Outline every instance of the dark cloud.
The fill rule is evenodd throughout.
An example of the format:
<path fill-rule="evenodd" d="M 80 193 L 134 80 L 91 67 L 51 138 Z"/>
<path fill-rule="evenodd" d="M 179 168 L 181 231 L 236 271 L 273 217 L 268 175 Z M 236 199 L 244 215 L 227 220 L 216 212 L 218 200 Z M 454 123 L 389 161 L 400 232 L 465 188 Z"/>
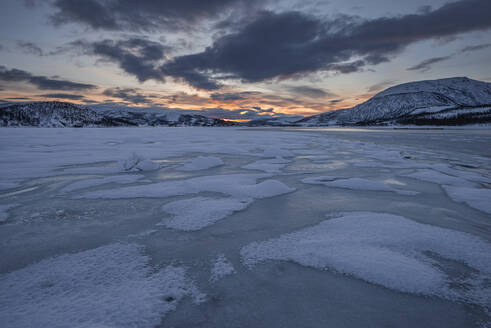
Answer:
<path fill-rule="evenodd" d="M 68 94 L 58 93 L 55 93 L 51 94 L 46 94 L 38 95 L 38 97 L 60 99 L 79 100 L 85 99 L 84 98 L 84 96 L 75 94 Z"/>
<path fill-rule="evenodd" d="M 161 28 L 188 29 L 196 23 L 204 19 L 214 18 L 226 12 L 250 9 L 258 1 L 254 0 L 163 0 L 159 1 L 153 0 L 67 0 L 56 0 L 52 3 L 57 10 L 51 19 L 55 25 L 70 23 L 81 23 L 95 29 L 116 30 L 160 30 Z"/>
<path fill-rule="evenodd" d="M 0 45 L 0 51 L 3 51 L 7 49 L 6 47 L 1 44 Z"/>
<path fill-rule="evenodd" d="M 21 49 L 24 53 L 31 54 L 39 56 L 43 56 L 44 54 L 43 50 L 38 46 L 32 42 L 20 41 L 21 40 L 17 41 L 17 47 Z"/>
<path fill-rule="evenodd" d="M 136 104 L 151 104 L 152 102 L 151 97 L 141 94 L 138 89 L 128 88 L 111 88 L 103 91 L 103 95 L 110 97 L 117 98 L 129 103 Z"/>
<path fill-rule="evenodd" d="M 461 33 L 479 30 L 485 30 L 491 28 L 491 0 L 462 0 L 448 3 L 437 9 L 414 14 L 365 20 L 355 17 L 343 16 L 336 19 L 326 21 L 298 12 L 286 12 L 280 13 L 264 12 L 237 32 L 221 36 L 209 47 L 199 53 L 177 57 L 163 65 L 161 69 L 164 74 L 183 80 L 193 86 L 203 89 L 217 89 L 224 75 L 228 78 L 235 78 L 247 82 L 255 82 L 278 78 L 286 78 L 322 70 L 332 71 L 343 74 L 360 71 L 366 66 L 388 61 L 390 57 L 402 51 L 407 45 L 420 40 L 446 38 Z"/>
<path fill-rule="evenodd" d="M 30 100 L 30 98 L 28 97 L 9 97 L 5 99 L 12 100 Z"/>
<path fill-rule="evenodd" d="M 246 92 L 226 93 L 212 93 L 209 97 L 213 100 L 225 102 L 231 102 L 239 100 L 246 100 L 250 97 L 251 97 L 259 95 L 261 94 L 257 92 L 252 92 L 244 91 Z"/>
<path fill-rule="evenodd" d="M 4 66 L 0 66 L 0 81 L 9 82 L 26 82 L 35 85 L 38 89 L 45 90 L 56 90 L 77 91 L 88 90 L 98 88 L 94 85 L 90 84 L 77 83 L 71 81 L 55 79 L 44 76 L 37 76 L 25 71 L 17 69 L 8 69 Z"/>
<path fill-rule="evenodd" d="M 107 61 L 116 63 L 125 72 L 136 77 L 141 82 L 152 79 L 163 81 L 164 77 L 162 73 L 156 66 L 164 57 L 164 51 L 168 48 L 160 43 L 141 38 L 131 38 L 126 40 L 120 40 L 116 41 L 107 39 L 95 42 L 91 42 L 80 40 L 71 43 L 71 47 L 81 50 L 85 54 L 97 56 Z"/>
<path fill-rule="evenodd" d="M 330 100 L 329 103 L 330 105 L 334 105 L 343 101 L 343 99 L 332 99 L 334 100 Z"/>
<path fill-rule="evenodd" d="M 484 49 L 491 47 L 491 43 L 486 43 L 488 44 L 483 44 L 471 46 L 468 46 L 461 49 L 461 52 L 469 52 L 476 51 Z"/>
<path fill-rule="evenodd" d="M 452 58 L 452 56 L 444 56 L 442 57 L 436 57 L 427 59 L 411 67 L 407 68 L 407 70 L 412 71 L 416 71 L 425 72 L 431 69 L 431 66 L 436 63 L 448 60 Z"/>
<path fill-rule="evenodd" d="M 302 96 L 306 96 L 312 98 L 322 98 L 335 96 L 336 95 L 332 94 L 326 90 L 312 87 L 308 86 L 294 86 L 292 87 L 287 87 L 287 90 L 291 92 L 292 93 Z"/>
<path fill-rule="evenodd" d="M 253 108 L 238 109 L 232 110 L 227 110 L 220 108 L 206 108 L 195 112 L 196 113 L 210 117 L 226 119 L 235 120 L 250 120 L 271 118 L 283 115 L 274 112 L 272 108 L 263 109 L 260 107 L 255 107 Z"/>

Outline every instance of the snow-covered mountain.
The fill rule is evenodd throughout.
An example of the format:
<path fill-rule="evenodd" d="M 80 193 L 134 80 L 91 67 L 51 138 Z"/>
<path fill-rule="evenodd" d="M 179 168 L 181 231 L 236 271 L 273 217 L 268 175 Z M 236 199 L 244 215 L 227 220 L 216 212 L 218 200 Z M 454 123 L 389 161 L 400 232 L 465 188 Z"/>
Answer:
<path fill-rule="evenodd" d="M 389 88 L 377 94 L 367 101 L 352 108 L 339 110 L 321 114 L 303 119 L 296 123 L 303 125 L 323 126 L 328 125 L 357 125 L 380 124 L 443 124 L 454 125 L 489 122 L 491 121 L 491 83 L 482 82 L 463 77 L 412 82 L 399 85 Z"/>
<path fill-rule="evenodd" d="M 286 116 L 274 117 L 269 117 L 262 119 L 258 119 L 252 120 L 244 124 L 248 126 L 253 126 L 257 127 L 262 126 L 290 126 L 296 124 L 294 123 L 304 118 L 302 116 L 290 115 L 284 115 Z"/>
<path fill-rule="evenodd" d="M 49 127 L 84 127 L 107 126 L 227 126 L 234 125 L 234 123 L 215 118 L 211 118 L 195 114 L 183 114 L 176 111 L 143 111 L 139 112 L 137 109 L 131 110 L 114 110 L 98 111 L 84 107 L 68 103 L 60 102 L 34 102 L 30 103 L 19 103 L 7 104 L 0 106 L 0 126 L 26 126 Z"/>

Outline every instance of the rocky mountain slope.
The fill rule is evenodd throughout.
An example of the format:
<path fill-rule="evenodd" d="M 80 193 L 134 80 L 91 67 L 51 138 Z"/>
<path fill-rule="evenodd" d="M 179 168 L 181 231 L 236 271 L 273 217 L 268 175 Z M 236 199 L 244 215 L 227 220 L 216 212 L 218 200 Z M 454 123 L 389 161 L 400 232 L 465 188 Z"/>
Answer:
<path fill-rule="evenodd" d="M 73 104 L 61 102 L 34 102 L 30 103 L 21 103 L 5 104 L 0 107 L 0 126 L 24 126 L 47 127 L 62 127 L 133 126 L 229 126 L 235 123 L 219 119 L 211 118 L 200 115 L 183 114 L 175 112 L 148 112 L 135 110 L 117 111 L 97 111 Z"/>
<path fill-rule="evenodd" d="M 410 124 L 424 125 L 428 124 L 439 125 L 455 125 L 491 122 L 491 83 L 482 82 L 463 77 L 411 82 L 389 88 L 377 94 L 367 101 L 352 108 L 334 111 L 317 115 L 300 120 L 296 123 L 309 126 L 344 125 Z"/>

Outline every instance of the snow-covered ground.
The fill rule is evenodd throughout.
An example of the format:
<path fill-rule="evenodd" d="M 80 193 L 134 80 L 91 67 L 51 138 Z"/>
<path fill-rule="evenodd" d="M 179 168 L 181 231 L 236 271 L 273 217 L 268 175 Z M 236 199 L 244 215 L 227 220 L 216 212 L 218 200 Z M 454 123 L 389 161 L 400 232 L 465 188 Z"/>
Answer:
<path fill-rule="evenodd" d="M 0 327 L 457 327 L 489 327 L 491 321 L 491 130 L 473 130 L 273 129 L 210 128 L 142 128 L 54 129 L 0 129 Z"/>

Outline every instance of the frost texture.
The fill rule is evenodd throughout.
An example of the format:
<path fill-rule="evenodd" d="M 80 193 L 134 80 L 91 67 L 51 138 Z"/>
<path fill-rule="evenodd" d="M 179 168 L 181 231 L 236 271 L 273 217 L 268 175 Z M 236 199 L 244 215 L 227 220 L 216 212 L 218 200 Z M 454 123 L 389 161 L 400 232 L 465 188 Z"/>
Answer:
<path fill-rule="evenodd" d="M 491 304 L 491 287 L 485 282 L 491 273 L 491 244 L 477 237 L 464 233 L 418 223 L 400 216 L 368 212 L 344 213 L 341 217 L 324 221 L 317 225 L 267 241 L 251 243 L 240 251 L 244 263 L 250 267 L 264 261 L 271 260 L 293 261 L 306 266 L 322 269 L 329 269 L 398 291 L 428 295 L 433 295 L 448 299 L 484 305 Z M 428 251 L 444 259 L 461 262 L 478 271 L 471 279 L 451 277 L 437 267 L 438 261 L 428 255 Z M 451 284 L 465 286 L 465 288 L 450 288 Z"/>
<path fill-rule="evenodd" d="M 212 264 L 210 281 L 215 282 L 219 280 L 228 275 L 234 274 L 236 272 L 233 266 L 228 260 L 225 256 L 224 254 L 219 254 L 214 260 Z"/>
<path fill-rule="evenodd" d="M 193 297 L 198 302 L 203 296 L 185 276 L 185 270 L 179 267 L 169 266 L 156 272 L 148 264 L 149 258 L 142 253 L 142 247 L 134 244 L 113 244 L 82 252 L 50 258 L 16 271 L 0 276 L 0 322 L 3 327 L 53 327 L 152 327 L 158 324 L 164 315 L 175 308 L 180 299 L 188 294 Z"/>

